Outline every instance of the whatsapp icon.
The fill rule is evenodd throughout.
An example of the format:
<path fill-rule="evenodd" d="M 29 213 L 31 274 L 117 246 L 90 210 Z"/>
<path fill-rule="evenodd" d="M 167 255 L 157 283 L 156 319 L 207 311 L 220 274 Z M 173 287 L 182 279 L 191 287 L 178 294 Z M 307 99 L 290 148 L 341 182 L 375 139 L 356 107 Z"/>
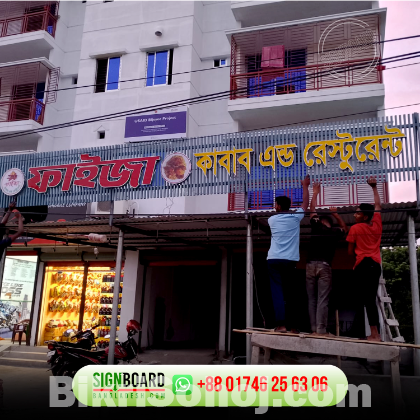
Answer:
<path fill-rule="evenodd" d="M 172 390 L 175 395 L 189 395 L 192 393 L 193 379 L 191 375 L 174 375 L 172 378 Z"/>

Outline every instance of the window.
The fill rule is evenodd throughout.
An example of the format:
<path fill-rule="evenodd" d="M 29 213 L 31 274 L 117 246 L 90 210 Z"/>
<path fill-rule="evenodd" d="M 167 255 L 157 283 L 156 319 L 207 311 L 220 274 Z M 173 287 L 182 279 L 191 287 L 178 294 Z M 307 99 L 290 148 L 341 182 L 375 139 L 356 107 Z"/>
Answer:
<path fill-rule="evenodd" d="M 95 91 L 96 93 L 119 89 L 120 67 L 120 63 L 121 57 L 111 57 L 113 58 L 97 59 L 96 87 Z"/>
<path fill-rule="evenodd" d="M 101 139 L 105 139 L 105 131 L 98 131 L 98 138 Z"/>
<path fill-rule="evenodd" d="M 225 58 L 221 59 L 216 59 L 215 58 L 213 67 L 223 67 L 227 65 L 227 59 Z"/>
<path fill-rule="evenodd" d="M 147 58 L 147 77 L 146 86 L 152 86 L 159 85 L 172 84 L 172 72 L 173 54 L 173 50 L 160 51 L 148 53 Z"/>
<path fill-rule="evenodd" d="M 77 76 L 72 78 L 72 83 L 73 85 L 77 85 L 78 80 Z"/>

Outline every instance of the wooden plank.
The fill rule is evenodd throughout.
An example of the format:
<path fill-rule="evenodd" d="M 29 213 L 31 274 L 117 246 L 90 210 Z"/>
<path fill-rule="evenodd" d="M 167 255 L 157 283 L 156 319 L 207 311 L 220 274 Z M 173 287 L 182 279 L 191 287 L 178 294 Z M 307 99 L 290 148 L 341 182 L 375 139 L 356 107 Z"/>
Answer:
<path fill-rule="evenodd" d="M 233 329 L 233 332 L 253 334 L 262 334 L 275 335 L 295 337 L 316 339 L 317 340 L 325 340 L 340 341 L 349 342 L 370 344 L 380 346 L 388 346 L 409 347 L 413 348 L 420 349 L 420 345 L 404 343 L 392 342 L 374 342 L 366 340 L 362 340 L 349 338 L 340 337 L 322 336 L 311 336 L 308 334 L 300 334 L 284 333 L 280 333 L 268 330 L 264 331 L 245 330 L 241 330 Z"/>
<path fill-rule="evenodd" d="M 404 404 L 402 396 L 401 384 L 399 368 L 399 361 L 391 361 L 390 366 L 391 364 L 391 375 L 393 391 L 394 405 L 395 412 L 400 414 L 404 409 Z"/>
<path fill-rule="evenodd" d="M 271 349 L 266 347 L 265 349 L 264 347 L 264 362 L 262 363 L 266 364 L 269 364 L 270 357 L 271 353 Z"/>
<path fill-rule="evenodd" d="M 399 325 L 398 321 L 394 319 L 387 319 L 385 320 L 386 322 L 389 326 L 398 327 Z"/>
<path fill-rule="evenodd" d="M 256 346 L 253 346 L 252 349 L 251 364 L 259 364 L 259 357 L 260 347 Z"/>
<path fill-rule="evenodd" d="M 371 343 L 351 342 L 347 342 L 319 340 L 315 338 L 307 338 L 303 339 L 299 337 L 291 337 L 267 334 L 253 333 L 251 336 L 251 342 L 252 346 L 265 347 L 278 350 L 294 351 L 308 353 L 343 356 L 381 360 L 393 360 L 399 357 L 400 353 L 400 348 L 396 346 L 377 346 Z"/>

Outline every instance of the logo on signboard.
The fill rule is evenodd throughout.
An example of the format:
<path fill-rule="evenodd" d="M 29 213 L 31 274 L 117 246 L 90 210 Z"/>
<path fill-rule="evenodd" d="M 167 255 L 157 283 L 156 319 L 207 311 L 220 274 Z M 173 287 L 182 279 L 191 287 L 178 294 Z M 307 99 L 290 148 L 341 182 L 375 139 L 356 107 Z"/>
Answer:
<path fill-rule="evenodd" d="M 343 81 L 347 81 L 351 77 L 352 80 L 360 80 L 369 76 L 378 65 L 380 58 L 379 36 L 372 30 L 367 23 L 355 18 L 347 18 L 335 21 L 326 27 L 322 33 L 318 45 L 318 52 L 320 59 L 320 63 L 327 65 L 328 73 L 334 77 Z M 338 45 L 337 39 L 342 39 L 342 33 L 347 34 L 351 34 L 351 38 L 343 43 Z"/>
<path fill-rule="evenodd" d="M 165 157 L 162 163 L 161 168 L 162 177 L 169 183 L 173 184 L 177 184 L 183 182 L 190 175 L 191 171 L 191 162 L 185 154 L 181 153 L 172 153 Z"/>
<path fill-rule="evenodd" d="M 0 182 L 0 187 L 4 194 L 9 196 L 13 196 L 19 193 L 22 189 L 24 185 L 25 179 L 23 172 L 19 169 L 13 168 L 6 171 L 3 175 Z"/>

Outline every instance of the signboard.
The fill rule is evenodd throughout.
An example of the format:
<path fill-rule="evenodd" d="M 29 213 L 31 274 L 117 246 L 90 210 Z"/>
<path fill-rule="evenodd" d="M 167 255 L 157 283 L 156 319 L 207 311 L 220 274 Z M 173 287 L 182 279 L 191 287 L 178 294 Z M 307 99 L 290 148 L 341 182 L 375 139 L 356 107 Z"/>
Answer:
<path fill-rule="evenodd" d="M 0 295 L 0 334 L 4 337 L 12 330 L 15 323 L 25 319 L 29 319 L 30 315 L 35 281 L 37 261 L 37 257 L 22 257 L 18 258 L 6 257 Z"/>
<path fill-rule="evenodd" d="M 407 180 L 415 179 L 419 166 L 416 157 L 419 153 L 417 131 L 420 129 L 417 114 L 398 117 L 340 122 L 254 132 L 234 133 L 186 139 L 175 139 L 121 144 L 94 148 L 78 149 L 23 155 L 0 157 L 0 174 L 8 173 L 11 168 L 19 168 L 26 178 L 25 185 L 17 199 L 18 206 L 69 206 L 93 202 L 144 199 L 159 197 L 185 196 L 267 191 L 300 188 L 302 180 L 308 173 L 314 181 L 321 181 L 324 186 L 365 183 L 368 176 L 375 175 L 384 182 L 397 181 L 403 177 Z M 0 207 L 7 207 L 11 198 L 0 193 Z"/>
<path fill-rule="evenodd" d="M 24 186 L 25 178 L 23 172 L 19 169 L 13 168 L 6 171 L 3 175 L 0 181 L 0 186 L 3 193 L 9 196 L 13 196 L 17 194 L 21 191 Z"/>
<path fill-rule="evenodd" d="M 131 142 L 151 140 L 156 140 L 174 138 L 183 138 L 187 137 L 187 118 L 188 110 L 187 106 L 156 111 L 149 114 L 142 114 L 138 116 L 134 116 L 126 117 L 125 134 L 124 138 L 126 142 Z"/>

